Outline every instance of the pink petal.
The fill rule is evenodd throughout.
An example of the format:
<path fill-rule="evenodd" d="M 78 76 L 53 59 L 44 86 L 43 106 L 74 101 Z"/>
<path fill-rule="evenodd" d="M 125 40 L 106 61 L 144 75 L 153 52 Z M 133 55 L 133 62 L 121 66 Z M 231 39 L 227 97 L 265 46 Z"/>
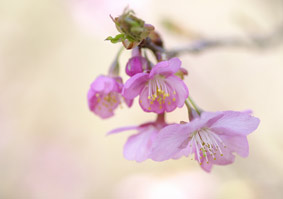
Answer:
<path fill-rule="evenodd" d="M 157 74 L 165 76 L 173 75 L 174 74 L 180 69 L 181 63 L 180 59 L 179 59 L 175 57 L 167 61 L 162 61 L 156 64 L 152 69 L 150 73 L 149 78 L 151 78 Z"/>
<path fill-rule="evenodd" d="M 233 155 L 231 150 L 227 147 L 228 148 L 224 148 L 223 146 L 220 146 L 220 148 L 222 152 L 223 156 L 218 152 L 214 155 L 216 159 L 215 161 L 214 158 L 210 155 L 208 155 L 208 158 L 209 164 L 224 165 L 230 164 L 234 162 L 235 158 L 235 155 Z M 203 164 L 207 164 L 205 158 L 201 158 L 204 160 Z"/>
<path fill-rule="evenodd" d="M 108 103 L 108 106 L 105 106 L 101 103 L 103 103 L 107 104 L 107 102 L 102 100 L 96 104 L 94 106 L 92 111 L 96 114 L 100 116 L 101 118 L 105 119 L 110 117 L 114 115 L 114 111 L 118 106 L 120 103 L 120 98 L 119 94 L 116 93 L 116 96 L 117 102 L 112 104 Z"/>
<path fill-rule="evenodd" d="M 189 155 L 189 150 L 186 148 L 185 148 L 181 150 L 172 157 L 172 159 L 176 159 L 175 160 L 180 158 L 184 156 L 188 157 L 190 154 Z"/>
<path fill-rule="evenodd" d="M 126 74 L 130 76 L 132 76 L 138 73 L 142 73 L 143 71 L 148 69 L 148 62 L 144 57 L 140 56 L 137 56 L 130 58 L 127 64 L 126 65 Z"/>
<path fill-rule="evenodd" d="M 114 129 L 107 133 L 106 135 L 109 135 L 119 133 L 124 131 L 133 130 L 137 130 L 138 128 L 138 126 L 129 126 L 125 127 L 122 127 Z"/>
<path fill-rule="evenodd" d="M 94 113 L 99 116 L 103 119 L 105 119 L 113 116 L 114 114 L 114 112 L 112 111 L 107 110 L 109 109 L 103 108 L 102 109 L 98 110 L 100 109 L 95 109 Z"/>
<path fill-rule="evenodd" d="M 97 102 L 96 95 L 95 97 L 96 92 L 92 89 L 90 88 L 87 95 L 89 109 L 92 110 L 93 110 L 95 105 Z"/>
<path fill-rule="evenodd" d="M 117 77 L 112 77 L 115 82 L 115 86 L 113 90 L 114 91 L 120 93 L 121 93 L 123 86 L 123 81 L 121 77 L 119 76 L 115 76 Z"/>
<path fill-rule="evenodd" d="M 146 73 L 139 73 L 128 79 L 124 86 L 122 93 L 122 94 L 125 98 L 132 99 L 136 97 L 141 91 L 144 87 L 146 82 L 148 79 L 148 74 Z"/>
<path fill-rule="evenodd" d="M 188 98 L 189 92 L 187 87 L 183 81 L 178 77 L 174 75 L 168 77 L 167 76 L 166 81 L 169 86 L 170 84 L 171 90 L 174 91 L 175 89 L 176 95 L 175 97 L 174 95 L 172 91 L 172 93 L 171 95 L 173 95 L 172 97 L 174 97 L 176 98 L 176 102 L 178 107 L 181 108 L 184 104 L 185 100 Z"/>
<path fill-rule="evenodd" d="M 220 165 L 226 165 L 231 164 L 233 163 L 235 159 L 235 155 L 231 154 L 233 153 L 227 149 L 226 151 L 224 148 L 223 152 L 223 156 L 219 156 L 221 155 L 218 153 L 214 156 L 216 156 L 216 160 L 212 159 L 212 157 L 210 157 L 210 163 Z"/>
<path fill-rule="evenodd" d="M 226 165 L 231 164 L 233 163 L 235 159 L 235 155 L 233 155 L 231 150 L 229 147 L 225 148 L 222 146 L 220 146 L 220 148 L 222 152 L 223 156 L 222 157 L 219 151 L 216 154 L 215 153 L 213 158 L 208 152 L 207 154 L 207 158 L 202 155 L 204 154 L 201 154 L 201 168 L 205 170 L 206 172 L 210 172 L 212 168 L 213 165 Z M 195 153 L 195 159 L 198 161 L 196 157 L 197 157 L 196 152 Z M 208 160 L 208 164 L 207 162 Z M 214 159 L 215 158 L 217 159 Z"/>
<path fill-rule="evenodd" d="M 139 133 L 128 138 L 128 139 L 124 147 L 124 157 L 129 160 L 134 160 L 138 162 L 141 162 L 147 159 L 148 159 L 150 152 L 151 152 L 152 142 L 155 136 L 158 131 L 152 126 L 148 126 L 147 128 Z"/>
<path fill-rule="evenodd" d="M 241 135 L 232 136 L 226 135 L 228 136 L 222 135 L 221 138 L 223 142 L 224 142 L 228 149 L 229 149 L 234 152 L 235 152 L 242 157 L 247 157 L 249 154 L 249 148 L 248 141 L 246 137 Z"/>
<path fill-rule="evenodd" d="M 151 112 L 151 109 L 149 108 L 151 105 L 148 99 L 148 86 L 146 85 L 142 90 L 140 94 L 139 101 L 139 103 L 142 109 L 146 112 Z"/>
<path fill-rule="evenodd" d="M 223 117 L 222 117 L 216 121 L 211 125 L 211 129 L 215 132 L 219 132 L 227 134 L 238 134 L 245 135 L 249 134 L 254 131 L 258 127 L 260 120 L 257 118 L 252 116 L 245 112 L 228 111 L 224 111 L 223 113 Z"/>
<path fill-rule="evenodd" d="M 221 117 L 222 117 L 222 112 L 202 112 L 201 115 L 202 116 L 196 117 L 189 123 L 192 130 L 193 131 L 199 130 L 203 128 L 204 127 L 210 127 L 210 123 L 214 123 L 213 122 Z"/>
<path fill-rule="evenodd" d="M 103 75 L 100 75 L 100 76 L 96 78 L 96 79 L 91 85 L 91 89 L 92 89 L 97 92 L 100 92 L 107 93 L 107 94 L 115 89 L 116 83 L 114 79 Z"/>
<path fill-rule="evenodd" d="M 207 172 L 210 172 L 212 168 L 213 164 L 211 163 L 207 164 L 207 162 L 203 160 L 202 159 L 202 164 L 200 165 L 203 170 Z"/>
<path fill-rule="evenodd" d="M 183 149 L 183 147 L 179 147 L 188 139 L 191 132 L 188 124 L 174 124 L 163 128 L 159 132 L 154 142 L 152 151 L 151 158 L 152 159 L 156 161 L 163 161 L 172 158 Z"/>
<path fill-rule="evenodd" d="M 164 104 L 166 112 L 171 112 L 175 110 L 177 106 L 177 99 L 174 103 L 173 98 L 177 96 L 173 96 L 173 92 L 169 94 L 171 94 L 171 96 L 167 97 L 165 100 L 165 104 Z"/>
<path fill-rule="evenodd" d="M 130 107 L 133 105 L 133 101 L 135 100 L 131 99 L 124 98 L 124 100 L 127 106 Z"/>

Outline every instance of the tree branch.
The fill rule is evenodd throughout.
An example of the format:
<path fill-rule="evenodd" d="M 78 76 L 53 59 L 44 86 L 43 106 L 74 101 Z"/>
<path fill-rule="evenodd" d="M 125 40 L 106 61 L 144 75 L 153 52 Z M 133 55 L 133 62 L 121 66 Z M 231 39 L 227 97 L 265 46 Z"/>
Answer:
<path fill-rule="evenodd" d="M 196 54 L 201 53 L 209 49 L 224 47 L 238 47 L 257 48 L 261 48 L 261 49 L 273 46 L 278 44 L 282 42 L 283 40 L 283 25 L 281 25 L 274 31 L 271 34 L 255 36 L 253 35 L 246 38 L 235 37 L 231 37 L 214 39 L 202 39 L 195 41 L 188 45 L 183 47 L 170 50 L 166 50 L 165 52 L 169 58 L 172 57 L 187 53 Z"/>

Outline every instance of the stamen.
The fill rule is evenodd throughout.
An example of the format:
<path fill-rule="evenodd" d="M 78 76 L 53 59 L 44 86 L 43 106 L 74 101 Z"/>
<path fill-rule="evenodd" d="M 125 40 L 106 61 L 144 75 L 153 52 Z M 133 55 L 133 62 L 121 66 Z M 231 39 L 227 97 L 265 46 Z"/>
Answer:
<path fill-rule="evenodd" d="M 195 148 L 196 146 L 197 158 L 200 163 L 201 161 L 200 160 L 200 156 L 198 146 L 198 144 L 195 138 L 196 137 L 193 137 Z"/>
<path fill-rule="evenodd" d="M 189 148 L 189 154 L 190 154 L 194 151 L 193 146 L 195 148 L 195 152 L 196 158 L 201 165 L 201 159 L 205 158 L 206 163 L 209 164 L 209 157 L 207 156 L 211 156 L 215 161 L 217 152 L 221 156 L 223 156 L 223 153 L 221 149 L 222 147 L 226 148 L 225 144 L 224 143 L 220 137 L 215 133 L 206 128 L 194 132 L 190 141 L 188 144 Z M 222 145 L 220 148 L 220 144 Z"/>
<path fill-rule="evenodd" d="M 154 100 L 155 101 L 159 102 L 160 105 L 165 104 L 165 102 L 166 98 L 170 97 L 169 90 L 168 91 L 169 87 L 168 86 L 165 78 L 161 76 L 157 76 L 152 79 L 149 80 L 148 85 L 148 90 L 149 88 L 148 95 L 148 99 L 150 104 L 153 104 Z M 173 102 L 176 101 L 176 98 L 172 98 Z M 168 105 L 170 105 L 172 101 L 168 101 Z M 174 93 L 176 94 L 175 90 Z"/>

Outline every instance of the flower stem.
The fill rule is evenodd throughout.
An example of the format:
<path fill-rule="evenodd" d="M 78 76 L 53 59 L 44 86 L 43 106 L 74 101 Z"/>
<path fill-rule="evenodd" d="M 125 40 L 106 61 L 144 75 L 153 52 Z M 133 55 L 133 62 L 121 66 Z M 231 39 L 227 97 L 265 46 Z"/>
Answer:
<path fill-rule="evenodd" d="M 191 104 L 195 110 L 200 116 L 201 114 L 201 112 L 196 104 L 192 99 L 190 96 L 187 98 L 188 100 Z M 187 103 L 186 104 L 187 106 Z"/>
<path fill-rule="evenodd" d="M 124 48 L 122 46 L 117 53 L 117 54 L 114 60 L 109 69 L 109 72 L 107 72 L 111 75 L 115 76 L 119 76 L 120 67 L 119 64 L 119 58 Z"/>
<path fill-rule="evenodd" d="M 186 98 L 185 102 L 186 108 L 187 106 L 189 119 L 191 121 L 193 119 L 192 116 L 192 109 L 190 105 L 188 100 Z"/>
<path fill-rule="evenodd" d="M 167 60 L 166 55 L 166 50 L 161 46 L 159 46 L 153 43 L 151 39 L 148 36 L 143 42 L 141 45 L 141 47 L 149 49 L 152 51 L 157 61 L 158 62 L 162 61 Z"/>
<path fill-rule="evenodd" d="M 185 103 L 185 104 L 188 110 L 189 114 L 190 114 L 191 111 L 191 107 L 188 100 L 186 98 Z"/>
<path fill-rule="evenodd" d="M 165 113 L 160 113 L 162 114 L 158 114 L 156 120 L 156 122 L 163 123 L 161 124 L 165 123 Z"/>

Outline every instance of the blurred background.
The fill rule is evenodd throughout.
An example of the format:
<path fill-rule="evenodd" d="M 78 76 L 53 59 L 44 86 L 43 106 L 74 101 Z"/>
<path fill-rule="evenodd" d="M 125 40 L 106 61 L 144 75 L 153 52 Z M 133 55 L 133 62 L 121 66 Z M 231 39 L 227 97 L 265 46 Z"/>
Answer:
<path fill-rule="evenodd" d="M 146 161 L 142 163 L 125 160 L 122 154 L 123 146 L 128 136 L 136 132 L 126 132 L 108 137 L 104 136 L 110 129 L 130 125 L 137 125 L 154 119 L 154 114 L 142 112 L 136 100 L 132 109 L 125 108 L 116 110 L 114 117 L 103 121 L 88 110 L 86 96 L 90 84 L 98 75 L 106 73 L 120 45 L 104 41 L 106 37 L 117 33 L 109 15 L 118 16 L 127 4 L 136 11 L 137 16 L 154 25 L 163 37 L 167 49 L 188 45 L 198 34 L 208 38 L 232 36 L 259 35 L 268 35 L 283 23 L 283 2 L 279 0 L 177 0 L 173 1 L 157 0 L 153 1 L 123 0 L 118 1 L 112 0 L 1 0 L 0 6 L 0 198 L 63 199 L 106 198 L 147 199 L 166 198 L 226 198 L 282 198 L 283 170 L 283 107 L 283 47 L 279 40 L 267 48 L 236 48 L 230 47 L 209 49 L 199 54 L 185 54 L 180 57 L 189 74 L 185 81 L 189 87 L 190 93 L 203 109 L 212 111 L 223 110 L 238 110 L 253 109 L 254 115 L 262 119 L 259 128 L 249 136 L 250 154 L 248 158 L 237 157 L 235 163 L 226 167 L 215 166 L 210 174 L 204 173 L 196 162 L 186 158 L 161 162 Z M 177 122 L 188 119 L 186 109 L 179 109 L 167 116 L 168 122 Z M 163 26 L 165 20 L 171 20 L 181 28 L 178 34 L 169 30 Z M 124 52 L 120 64 L 125 65 L 131 52 Z"/>

